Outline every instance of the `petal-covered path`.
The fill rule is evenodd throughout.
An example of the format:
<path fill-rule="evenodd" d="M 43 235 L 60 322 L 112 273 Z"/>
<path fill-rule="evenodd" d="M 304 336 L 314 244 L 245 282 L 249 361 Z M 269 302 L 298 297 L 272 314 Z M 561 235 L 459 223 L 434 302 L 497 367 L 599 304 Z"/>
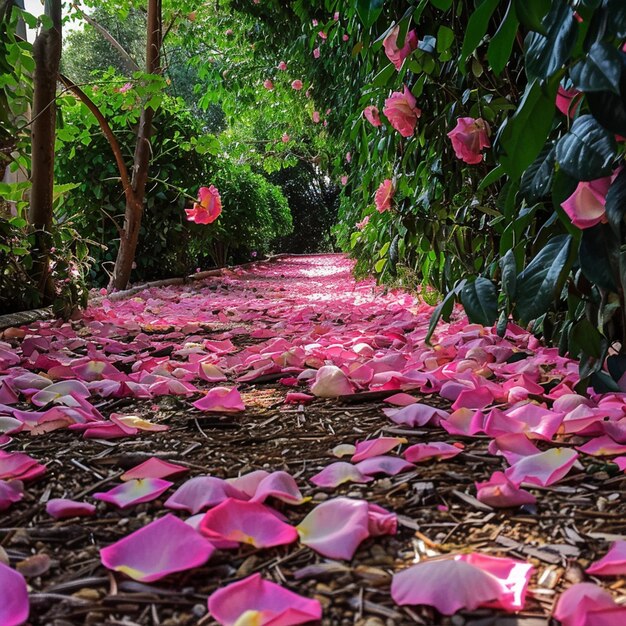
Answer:
<path fill-rule="evenodd" d="M 626 394 L 577 395 L 577 364 L 540 345 L 527 331 L 511 324 L 504 339 L 458 316 L 438 327 L 431 345 L 424 343 L 432 308 L 411 295 L 352 280 L 351 263 L 339 254 L 282 258 L 186 285 L 147 289 L 126 299 L 95 301 L 78 323 L 40 322 L 3 331 L 0 351 L 0 624 L 67 625 L 81 624 L 277 626 L 304 623 L 382 625 L 548 626 L 551 614 L 565 626 L 603 626 L 625 624 L 626 510 L 624 500 L 626 457 Z"/>

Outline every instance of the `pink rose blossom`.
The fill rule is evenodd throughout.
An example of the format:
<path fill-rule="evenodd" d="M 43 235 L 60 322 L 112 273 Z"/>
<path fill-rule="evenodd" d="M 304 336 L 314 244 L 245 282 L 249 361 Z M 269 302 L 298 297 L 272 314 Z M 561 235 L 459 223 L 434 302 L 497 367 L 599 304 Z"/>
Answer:
<path fill-rule="evenodd" d="M 356 223 L 355 226 L 357 230 L 361 231 L 366 227 L 370 220 L 370 216 L 366 215 L 361 221 Z"/>
<path fill-rule="evenodd" d="M 409 137 L 414 134 L 417 120 L 421 115 L 421 110 L 416 107 L 416 99 L 408 88 L 404 86 L 403 93 L 397 92 L 393 92 L 391 96 L 385 100 L 385 106 L 383 110 L 393 128 L 397 131 L 404 137 Z"/>
<path fill-rule="evenodd" d="M 269 79 L 266 79 L 263 84 L 264 87 L 268 90 L 273 90 L 274 88 L 273 82 Z"/>
<path fill-rule="evenodd" d="M 297 91 L 301 90 L 303 86 L 303 84 L 301 80 L 297 79 L 291 83 L 292 88 Z"/>
<path fill-rule="evenodd" d="M 581 229 L 589 228 L 601 222 L 606 222 L 605 211 L 606 195 L 611 184 L 612 176 L 607 176 L 596 180 L 579 182 L 574 192 L 563 202 L 561 206 L 571 220 L 573 225 Z"/>
<path fill-rule="evenodd" d="M 320 48 L 318 47 L 313 50 L 313 54 L 314 58 L 318 59 L 320 56 Z"/>
<path fill-rule="evenodd" d="M 222 209 L 222 205 L 220 195 L 217 189 L 212 185 L 209 187 L 201 187 L 199 191 L 199 203 L 194 204 L 192 209 L 185 209 L 188 221 L 192 221 L 198 224 L 209 224 L 215 221 L 221 213 Z"/>
<path fill-rule="evenodd" d="M 320 115 L 318 111 L 314 111 L 312 115 L 312 119 L 314 123 L 319 123 L 320 121 Z"/>
<path fill-rule="evenodd" d="M 371 105 L 365 108 L 363 112 L 364 117 L 375 127 L 379 127 L 383 124 L 380 119 L 378 107 Z"/>
<path fill-rule="evenodd" d="M 381 184 L 375 194 L 375 202 L 376 208 L 381 214 L 391 208 L 391 201 L 395 192 L 392 179 L 385 179 Z"/>
<path fill-rule="evenodd" d="M 417 48 L 418 42 L 417 34 L 414 30 L 407 33 L 405 39 L 403 47 L 399 49 L 397 42 L 400 26 L 396 25 L 383 41 L 383 45 L 386 55 L 393 64 L 399 70 L 404 60 L 408 56 Z"/>
<path fill-rule="evenodd" d="M 457 158 L 468 164 L 476 164 L 482 162 L 482 149 L 492 146 L 489 139 L 490 129 L 489 124 L 481 118 L 462 117 L 464 118 L 458 118 L 456 127 L 451 131 L 447 135 L 450 139 Z"/>
<path fill-rule="evenodd" d="M 283 71 L 287 70 L 287 65 L 284 61 L 280 61 L 277 67 L 279 70 Z"/>
<path fill-rule="evenodd" d="M 349 36 L 348 34 L 344 34 L 342 37 L 342 39 L 345 43 L 346 42 L 349 40 Z"/>

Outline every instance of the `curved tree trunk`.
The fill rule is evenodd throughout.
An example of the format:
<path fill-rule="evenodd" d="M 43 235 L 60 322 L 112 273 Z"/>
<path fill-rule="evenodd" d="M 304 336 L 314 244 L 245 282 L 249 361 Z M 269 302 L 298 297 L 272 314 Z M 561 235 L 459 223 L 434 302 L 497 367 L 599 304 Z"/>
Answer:
<path fill-rule="evenodd" d="M 33 55 L 35 63 L 34 82 L 34 90 L 31 131 L 32 153 L 31 177 L 32 183 L 29 212 L 29 221 L 35 232 L 32 275 L 38 285 L 44 303 L 49 304 L 54 295 L 54 286 L 49 267 L 50 242 L 53 213 L 54 154 L 56 119 L 56 87 L 62 47 L 61 22 L 61 0 L 46 0 L 45 13 L 51 20 L 52 24 L 50 28 L 42 28 L 33 45 Z"/>

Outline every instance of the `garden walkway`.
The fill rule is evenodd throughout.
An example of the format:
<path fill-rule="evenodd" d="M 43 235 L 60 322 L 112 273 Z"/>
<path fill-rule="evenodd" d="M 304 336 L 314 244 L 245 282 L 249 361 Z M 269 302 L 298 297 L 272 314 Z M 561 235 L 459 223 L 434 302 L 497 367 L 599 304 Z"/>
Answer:
<path fill-rule="evenodd" d="M 150 624 L 166 626 L 216 623 L 207 613 L 207 597 L 219 588 L 255 573 L 322 604 L 323 624 L 373 626 L 414 624 L 468 626 L 546 626 L 558 593 L 583 580 L 593 580 L 619 596 L 622 578 L 591 578 L 583 571 L 626 533 L 624 465 L 626 404 L 621 393 L 587 398 L 575 394 L 576 364 L 543 347 L 523 329 L 511 325 L 503 340 L 490 329 L 468 324 L 460 314 L 437 328 L 432 346 L 424 343 L 432 308 L 408 294 L 353 280 L 350 261 L 339 255 L 286 256 L 190 284 L 148 289 L 124 300 L 95 302 L 78 323 L 38 322 L 5 331 L 0 346 L 0 473 L 0 558 L 25 575 L 29 588 L 31 625 Z M 498 598 L 475 582 L 450 569 L 409 580 L 412 590 L 390 589 L 393 574 L 437 556 L 471 553 L 516 559 L 533 567 L 501 561 Z M 124 544 L 101 555 L 100 551 L 167 514 L 190 521 L 220 549 L 209 555 L 174 523 L 138 545 Z M 467 556 L 443 566 L 462 562 L 493 573 L 493 561 Z M 448 618 L 423 603 L 426 594 L 451 613 L 457 600 L 461 612 Z M 275 529 L 262 515 L 279 510 L 282 529 Z M 154 463 L 124 475 L 148 459 L 166 460 L 179 468 Z M 292 529 L 317 507 L 327 507 L 297 530 Z M 233 502 L 257 507 L 223 512 Z"/>

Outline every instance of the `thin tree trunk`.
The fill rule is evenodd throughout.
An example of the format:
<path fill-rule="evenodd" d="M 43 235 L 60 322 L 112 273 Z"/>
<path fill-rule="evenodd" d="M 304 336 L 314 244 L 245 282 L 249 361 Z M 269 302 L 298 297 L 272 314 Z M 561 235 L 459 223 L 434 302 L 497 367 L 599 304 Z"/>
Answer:
<path fill-rule="evenodd" d="M 150 139 L 154 114 L 154 110 L 148 106 L 143 109 L 140 119 L 132 169 L 132 193 L 127 195 L 126 202 L 124 225 L 110 287 L 117 289 L 124 289 L 128 285 L 136 252 L 143 211 L 143 207 L 151 153 Z M 162 38 L 162 21 L 161 0 L 148 0 L 146 68 L 148 73 L 156 74 L 160 73 L 160 54 Z"/>
<path fill-rule="evenodd" d="M 41 30 L 33 45 L 33 56 L 35 63 L 33 108 L 32 112 L 33 120 L 31 128 L 32 155 L 31 176 L 32 185 L 29 212 L 29 221 L 35 230 L 35 246 L 33 252 L 33 265 L 32 276 L 36 281 L 44 302 L 49 304 L 54 294 L 54 287 L 49 267 L 49 257 L 53 211 L 54 153 L 56 122 L 56 81 L 60 62 L 62 42 L 61 27 L 61 0 L 46 0 L 45 12 L 52 22 L 51 27 Z"/>

